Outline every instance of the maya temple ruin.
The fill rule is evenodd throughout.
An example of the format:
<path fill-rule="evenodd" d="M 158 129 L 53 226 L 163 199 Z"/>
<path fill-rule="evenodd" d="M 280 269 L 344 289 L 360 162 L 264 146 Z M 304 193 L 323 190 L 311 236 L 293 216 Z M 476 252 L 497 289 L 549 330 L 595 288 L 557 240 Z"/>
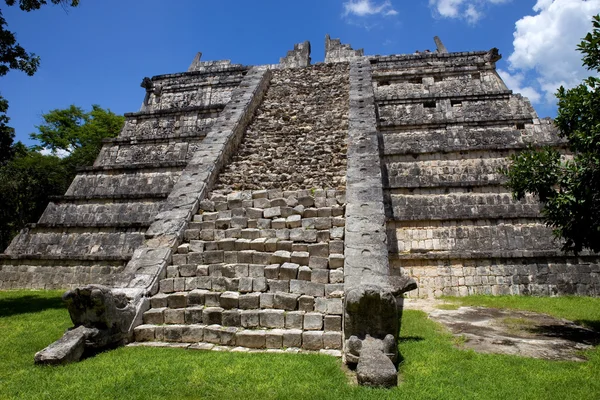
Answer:
<path fill-rule="evenodd" d="M 186 72 L 143 78 L 143 104 L 139 112 L 129 113 L 119 137 L 106 140 L 94 166 L 80 171 L 63 197 L 53 199 L 39 220 L 22 231 L 0 257 L 0 289 L 69 289 L 63 296 L 75 327 L 34 357 L 38 364 L 59 364 L 73 361 L 99 350 L 133 342 L 167 342 L 198 349 L 280 349 L 287 352 L 318 352 L 339 356 L 356 371 L 359 383 L 374 386 L 397 385 L 397 341 L 404 297 L 466 296 L 471 294 L 600 295 L 600 257 L 589 253 L 565 254 L 542 219 L 534 196 L 517 202 L 503 185 L 507 157 L 529 146 L 563 146 L 550 119 L 540 119 L 527 99 L 509 90 L 495 70 L 499 50 L 452 53 L 435 37 L 437 50 L 404 55 L 371 56 L 327 36 L 325 62 L 311 65 L 311 43 L 299 43 L 277 65 L 245 66 L 223 61 L 202 61 L 199 53 Z"/>

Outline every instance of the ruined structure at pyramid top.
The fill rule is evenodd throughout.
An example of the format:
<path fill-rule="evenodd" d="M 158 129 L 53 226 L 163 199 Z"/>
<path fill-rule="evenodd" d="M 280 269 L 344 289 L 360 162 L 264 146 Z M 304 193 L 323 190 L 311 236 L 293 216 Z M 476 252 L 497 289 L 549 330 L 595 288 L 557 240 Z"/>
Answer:
<path fill-rule="evenodd" d="M 348 62 L 355 58 L 364 56 L 364 49 L 359 49 L 355 50 L 350 44 L 343 44 L 339 38 L 332 38 L 327 34 L 325 38 L 325 52 L 324 63 Z M 299 68 L 311 65 L 311 43 L 308 41 L 296 44 L 293 49 L 288 51 L 285 57 L 280 57 L 280 62 L 276 67 L 283 68 Z M 205 71 L 220 67 L 231 66 L 231 60 L 207 61 L 201 61 L 202 53 L 198 51 L 187 72 L 198 72 Z M 432 51 L 428 49 L 424 50 L 417 50 L 411 54 L 399 54 L 394 56 L 404 57 L 428 55 L 462 55 L 479 53 L 481 52 L 450 53 L 439 37 L 435 35 L 434 39 L 436 50 Z M 491 49 L 486 59 L 489 62 L 497 62 L 500 58 L 497 49 Z"/>

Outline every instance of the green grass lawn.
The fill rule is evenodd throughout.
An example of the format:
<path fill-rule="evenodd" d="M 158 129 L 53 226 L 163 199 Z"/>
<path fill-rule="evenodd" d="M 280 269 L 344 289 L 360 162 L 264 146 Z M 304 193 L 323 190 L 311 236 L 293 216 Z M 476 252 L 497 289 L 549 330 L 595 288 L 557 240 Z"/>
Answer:
<path fill-rule="evenodd" d="M 79 363 L 61 367 L 38 367 L 33 364 L 33 354 L 58 338 L 70 324 L 69 317 L 60 300 L 60 292 L 0 291 L 0 399 L 156 399 L 160 398 L 229 399 L 312 399 L 325 398 L 388 399 L 600 399 L 600 350 L 587 351 L 588 363 L 554 362 L 499 355 L 487 355 L 457 349 L 451 336 L 419 311 L 405 311 L 399 347 L 404 359 L 400 367 L 402 383 L 397 389 L 377 390 L 353 386 L 341 368 L 341 361 L 327 356 L 311 355 L 221 353 L 151 348 L 122 348 L 104 353 Z M 574 299 L 506 298 L 505 303 L 515 308 L 533 309 L 572 319 L 587 320 L 592 326 L 600 321 L 599 299 L 580 298 Z M 497 306 L 503 304 L 498 300 L 485 297 L 458 301 Z"/>

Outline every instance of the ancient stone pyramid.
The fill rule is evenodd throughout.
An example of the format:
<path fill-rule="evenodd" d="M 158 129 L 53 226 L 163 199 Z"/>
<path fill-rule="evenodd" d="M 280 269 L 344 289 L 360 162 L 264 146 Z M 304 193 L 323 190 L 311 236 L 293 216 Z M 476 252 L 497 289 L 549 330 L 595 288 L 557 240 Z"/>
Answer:
<path fill-rule="evenodd" d="M 56 363 L 77 360 L 84 351 L 118 343 L 174 342 L 205 349 L 320 351 L 344 356 L 346 363 L 356 366 L 361 384 L 387 386 L 396 384 L 397 338 L 403 296 L 490 294 L 600 294 L 599 258 L 586 253 L 575 257 L 562 254 L 539 215 L 539 206 L 531 196 L 518 203 L 503 186 L 501 168 L 507 165 L 507 157 L 528 145 L 562 146 L 549 119 L 539 119 L 527 99 L 509 91 L 495 71 L 498 51 L 449 53 L 436 37 L 437 50 L 406 55 L 368 56 L 327 36 L 325 63 L 310 65 L 310 43 L 297 44 L 278 65 L 248 67 L 223 61 L 201 62 L 199 53 L 187 72 L 143 79 L 146 95 L 140 112 L 128 114 L 120 137 L 107 140 L 94 166 L 79 173 L 65 195 L 51 202 L 39 222 L 20 232 L 0 259 L 0 288 L 72 288 L 65 297 L 76 329 L 37 355 L 37 362 Z"/>

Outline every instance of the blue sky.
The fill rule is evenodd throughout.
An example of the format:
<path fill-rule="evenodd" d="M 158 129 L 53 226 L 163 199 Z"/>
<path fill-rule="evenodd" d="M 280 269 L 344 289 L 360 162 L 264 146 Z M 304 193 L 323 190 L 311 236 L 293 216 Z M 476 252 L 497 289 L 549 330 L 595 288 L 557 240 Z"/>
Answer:
<path fill-rule="evenodd" d="M 143 77 L 185 71 L 198 51 L 203 53 L 203 60 L 229 59 L 236 63 L 251 65 L 275 63 L 297 42 L 311 41 L 313 63 L 324 59 L 324 36 L 328 34 L 370 54 L 403 54 L 435 48 L 432 37 L 439 35 L 449 51 L 487 50 L 497 46 L 504 57 L 497 65 L 509 87 L 528 96 L 541 116 L 554 116 L 555 110 L 552 94 L 561 83 L 571 87 L 588 73 L 580 68 L 580 56 L 574 49 L 579 40 L 591 27 L 591 15 L 600 12 L 600 0 L 265 0 L 261 1 L 145 0 L 81 0 L 80 6 L 66 11 L 59 6 L 48 6 L 28 14 L 15 7 L 1 6 L 9 29 L 17 33 L 19 44 L 41 57 L 41 66 L 33 78 L 15 71 L 0 79 L 0 93 L 10 102 L 9 115 L 18 140 L 33 145 L 28 136 L 41 121 L 41 115 L 49 110 L 74 104 L 87 109 L 96 103 L 117 113 L 138 111 L 145 93 L 139 85 Z"/>

